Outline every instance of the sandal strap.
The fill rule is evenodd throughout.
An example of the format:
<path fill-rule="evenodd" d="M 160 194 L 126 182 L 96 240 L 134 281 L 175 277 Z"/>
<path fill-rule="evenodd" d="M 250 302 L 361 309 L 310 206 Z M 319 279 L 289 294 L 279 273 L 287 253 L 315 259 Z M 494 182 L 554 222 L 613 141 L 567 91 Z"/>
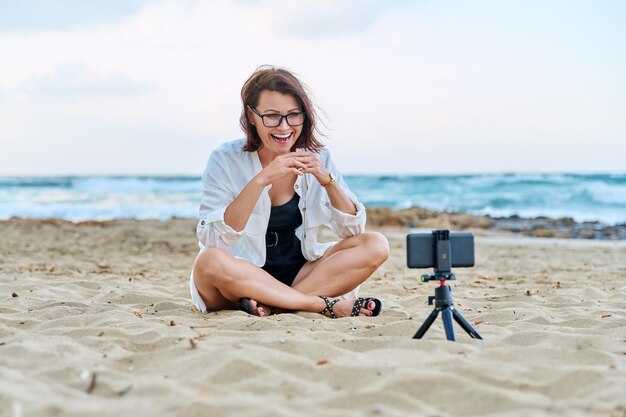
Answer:
<path fill-rule="evenodd" d="M 337 317 L 333 309 L 333 307 L 339 300 L 340 299 L 336 299 L 332 301 L 330 301 L 327 297 L 320 295 L 319 297 L 323 299 L 326 305 L 326 307 L 319 314 L 326 315 L 327 311 L 329 313 L 331 318 L 337 318 Z"/>
<path fill-rule="evenodd" d="M 352 317 L 358 316 L 360 314 L 360 310 L 363 304 L 366 299 L 360 297 L 355 300 L 351 314 Z"/>

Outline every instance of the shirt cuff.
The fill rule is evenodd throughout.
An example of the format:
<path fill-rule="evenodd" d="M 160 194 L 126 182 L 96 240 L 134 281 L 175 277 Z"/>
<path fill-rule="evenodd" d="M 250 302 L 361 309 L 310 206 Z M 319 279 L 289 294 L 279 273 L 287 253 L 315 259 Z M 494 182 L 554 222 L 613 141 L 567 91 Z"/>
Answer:
<path fill-rule="evenodd" d="M 222 247 L 225 245 L 228 247 L 235 243 L 243 234 L 245 229 L 238 232 L 224 222 L 224 215 L 226 207 L 212 212 L 200 220 L 198 227 L 198 235 L 205 237 L 204 241 L 207 246 Z"/>
<path fill-rule="evenodd" d="M 355 205 L 357 210 L 355 215 L 343 212 L 337 209 L 330 204 L 329 203 L 333 220 L 339 227 L 349 227 L 360 226 L 365 224 L 365 208 L 362 203 L 351 200 Z"/>

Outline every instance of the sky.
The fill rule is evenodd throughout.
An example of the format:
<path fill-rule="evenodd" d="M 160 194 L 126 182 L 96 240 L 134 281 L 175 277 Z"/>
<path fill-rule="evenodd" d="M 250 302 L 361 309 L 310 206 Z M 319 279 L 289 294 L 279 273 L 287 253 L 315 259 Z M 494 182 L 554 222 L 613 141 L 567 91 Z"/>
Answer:
<path fill-rule="evenodd" d="M 347 174 L 440 174 L 522 172 L 626 172 L 626 1 L 529 0 L 523 1 L 296 0 L 179 0 L 0 0 L 0 175 L 200 175 L 212 150 L 223 142 L 244 137 L 239 125 L 241 85 L 259 65 L 272 64 L 292 70 L 308 87 L 321 115 L 323 139 L 340 170 Z"/>

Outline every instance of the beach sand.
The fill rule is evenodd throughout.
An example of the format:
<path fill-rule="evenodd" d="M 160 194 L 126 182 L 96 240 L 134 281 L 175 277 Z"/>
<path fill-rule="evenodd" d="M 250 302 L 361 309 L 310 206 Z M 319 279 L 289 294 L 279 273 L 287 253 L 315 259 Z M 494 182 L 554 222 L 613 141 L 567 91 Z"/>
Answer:
<path fill-rule="evenodd" d="M 195 220 L 178 219 L 169 221 L 121 221 L 74 224 L 61 221 L 14 220 L 0 223 L 0 416 L 329 416 L 626 416 L 626 242 L 565 240 L 485 235 L 476 236 L 476 267 L 456 270 L 459 280 L 451 282 L 457 307 L 485 339 L 473 340 L 455 324 L 457 343 L 447 341 L 439 317 L 421 341 L 411 337 L 433 308 L 426 303 L 437 283 L 421 283 L 418 276 L 427 271 L 406 269 L 404 229 L 381 229 L 391 242 L 391 257 L 361 289 L 361 295 L 379 296 L 385 305 L 381 317 L 331 320 L 309 312 L 258 318 L 236 311 L 200 314 L 189 300 L 188 275 L 196 254 Z"/>

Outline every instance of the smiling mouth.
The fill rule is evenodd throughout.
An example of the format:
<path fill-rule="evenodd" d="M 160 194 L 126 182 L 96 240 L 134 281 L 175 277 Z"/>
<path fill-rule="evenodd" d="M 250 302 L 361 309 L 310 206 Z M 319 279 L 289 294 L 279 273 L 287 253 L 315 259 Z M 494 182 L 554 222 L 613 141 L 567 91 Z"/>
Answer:
<path fill-rule="evenodd" d="M 283 135 L 271 134 L 271 135 L 274 140 L 280 143 L 287 143 L 290 139 L 292 135 L 292 133 L 287 134 Z"/>

